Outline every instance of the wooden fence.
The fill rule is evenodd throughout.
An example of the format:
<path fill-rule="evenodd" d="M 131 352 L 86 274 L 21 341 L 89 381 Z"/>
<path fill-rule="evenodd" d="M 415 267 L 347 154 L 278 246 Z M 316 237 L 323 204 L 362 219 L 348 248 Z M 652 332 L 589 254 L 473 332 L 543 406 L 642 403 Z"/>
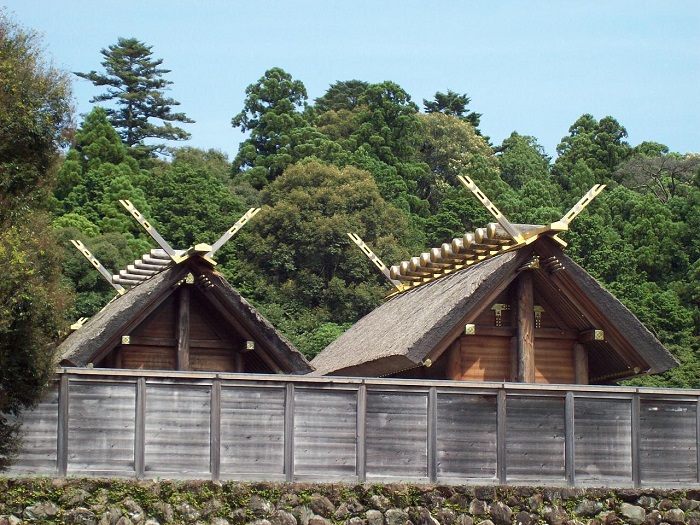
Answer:
<path fill-rule="evenodd" d="M 700 391 L 631 388 L 289 376 L 250 375 L 74 369 L 62 369 L 48 398 L 35 411 L 25 414 L 24 447 L 10 475 L 106 476 L 291 481 L 398 481 L 426 483 L 519 484 L 587 486 L 692 486 L 700 484 Z"/>

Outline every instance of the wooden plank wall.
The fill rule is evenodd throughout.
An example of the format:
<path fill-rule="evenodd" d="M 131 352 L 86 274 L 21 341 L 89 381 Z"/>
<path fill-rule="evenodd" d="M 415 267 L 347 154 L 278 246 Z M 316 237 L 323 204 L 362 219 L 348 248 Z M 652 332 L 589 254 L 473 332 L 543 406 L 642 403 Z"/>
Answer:
<path fill-rule="evenodd" d="M 65 369 L 44 403 L 24 417 L 24 447 L 9 475 L 68 475 L 292 481 L 391 481 L 490 484 L 541 484 L 565 486 L 699 486 L 700 391 L 496 383 L 191 373 L 166 373 Z"/>

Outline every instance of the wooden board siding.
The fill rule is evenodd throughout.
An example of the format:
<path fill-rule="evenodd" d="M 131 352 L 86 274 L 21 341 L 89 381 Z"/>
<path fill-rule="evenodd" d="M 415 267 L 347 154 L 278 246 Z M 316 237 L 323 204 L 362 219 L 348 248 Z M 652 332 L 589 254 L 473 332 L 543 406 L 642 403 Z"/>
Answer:
<path fill-rule="evenodd" d="M 176 370 L 176 347 L 174 343 L 172 347 L 162 346 L 140 345 L 122 345 L 118 350 L 121 356 L 121 364 L 120 368 L 133 369 L 158 370 Z"/>
<path fill-rule="evenodd" d="M 186 390 L 173 385 L 163 384 L 148 385 L 146 399 L 145 428 L 145 454 L 146 460 L 145 469 L 148 476 L 167 475 L 174 472 L 180 477 L 205 477 L 210 470 L 210 406 L 211 392 L 210 387 L 189 386 Z"/>
<path fill-rule="evenodd" d="M 642 479 L 663 482 L 677 482 L 694 478 L 698 471 L 698 449 L 696 424 L 697 418 L 697 402 L 647 399 L 642 398 L 640 402 L 640 457 Z"/>
<path fill-rule="evenodd" d="M 223 478 L 242 478 L 253 477 L 259 479 L 277 479 L 284 474 L 284 437 L 285 391 L 284 387 L 270 388 L 254 388 L 222 387 L 221 396 L 221 470 Z"/>
<path fill-rule="evenodd" d="M 175 329 L 177 314 L 176 293 L 169 297 L 152 313 L 147 317 L 133 330 L 131 334 L 123 334 L 128 335 L 146 337 L 176 339 L 176 333 Z"/>
<path fill-rule="evenodd" d="M 366 445 L 367 471 L 367 479 L 392 477 L 418 479 L 427 478 L 427 394 L 380 392 L 369 391 L 367 395 Z"/>
<path fill-rule="evenodd" d="M 577 480 L 596 483 L 602 480 L 617 481 L 621 483 L 632 481 L 632 459 L 631 412 L 632 404 L 630 399 L 585 399 L 576 399 L 574 421 L 576 436 L 574 447 L 576 460 L 575 473 Z"/>
<path fill-rule="evenodd" d="M 311 389 L 295 389 L 294 398 L 294 473 L 300 475 L 312 475 L 327 468 L 336 474 L 351 480 L 356 471 L 357 401 L 357 393 L 353 391 L 334 391 Z"/>
<path fill-rule="evenodd" d="M 462 336 L 460 340 L 461 350 L 461 377 L 454 377 L 454 379 L 473 381 L 510 381 L 510 337 L 468 336 Z"/>
<path fill-rule="evenodd" d="M 569 340 L 548 339 L 536 338 L 535 343 L 535 383 L 563 384 L 570 384 L 575 383 L 574 364 L 573 341 Z"/>
<path fill-rule="evenodd" d="M 70 393 L 68 447 L 68 474 L 75 472 L 87 472 L 102 473 L 134 471 L 134 440 L 135 432 L 134 421 L 136 390 L 135 382 L 131 384 L 109 383 L 105 384 L 79 383 L 71 384 Z"/>
<path fill-rule="evenodd" d="M 506 473 L 508 478 L 520 481 L 547 482 L 562 482 L 565 478 L 565 398 L 527 396 L 507 400 L 506 417 Z"/>
<path fill-rule="evenodd" d="M 45 398 L 34 410 L 25 412 L 22 416 L 23 425 L 22 430 L 22 449 L 18 457 L 12 464 L 7 473 L 11 475 L 22 473 L 24 475 L 55 475 L 57 471 L 57 442 L 59 394 L 58 389 L 58 384 L 54 384 L 47 394 Z"/>
<path fill-rule="evenodd" d="M 179 373 L 160 373 L 71 369 L 61 375 L 60 388 L 50 390 L 47 400 L 25 416 L 25 444 L 9 475 L 108 476 L 293 481 L 336 481 L 359 482 L 402 481 L 420 483 L 517 484 L 633 487 L 698 487 L 698 440 L 700 391 L 616 387 L 559 386 L 432 381 Z"/>
<path fill-rule="evenodd" d="M 190 350 L 190 366 L 191 370 L 196 371 L 229 372 L 236 372 L 236 358 L 235 351 L 230 348 L 199 348 L 191 345 Z"/>
<path fill-rule="evenodd" d="M 496 480 L 497 454 L 497 395 L 462 395 L 439 392 L 437 403 L 437 469 L 439 478 L 457 479 L 472 478 L 491 480 Z"/>

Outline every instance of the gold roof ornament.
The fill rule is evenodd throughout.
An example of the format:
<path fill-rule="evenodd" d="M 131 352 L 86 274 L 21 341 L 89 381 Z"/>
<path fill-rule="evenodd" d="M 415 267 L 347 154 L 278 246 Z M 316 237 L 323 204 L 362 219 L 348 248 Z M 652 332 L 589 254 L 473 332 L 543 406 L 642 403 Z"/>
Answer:
<path fill-rule="evenodd" d="M 438 248 L 432 248 L 427 252 L 388 268 L 357 235 L 351 233 L 347 234 L 381 272 L 393 287 L 387 297 L 406 291 L 500 254 L 526 246 L 543 236 L 548 236 L 565 248 L 566 243 L 557 236 L 560 232 L 567 231 L 571 221 L 581 213 L 606 186 L 601 184 L 596 184 L 559 220 L 547 225 L 512 224 L 468 176 L 457 176 L 460 183 L 474 194 L 498 222 L 489 224 L 484 228 L 476 228 L 473 233 L 467 232 L 461 237 L 455 238 L 449 243 L 444 243 Z M 551 266 L 551 262 L 547 260 L 546 267 Z"/>
<path fill-rule="evenodd" d="M 110 274 L 79 240 L 71 240 L 72 244 L 80 251 L 120 295 L 154 276 L 174 264 L 180 264 L 191 257 L 198 256 L 212 266 L 217 264 L 213 258 L 214 254 L 229 240 L 254 216 L 259 212 L 261 208 L 251 208 L 223 235 L 213 245 L 199 243 L 186 250 L 177 250 L 171 247 L 148 220 L 143 216 L 129 200 L 119 200 L 122 205 L 157 243 L 161 247 L 152 249 L 117 274 Z"/>

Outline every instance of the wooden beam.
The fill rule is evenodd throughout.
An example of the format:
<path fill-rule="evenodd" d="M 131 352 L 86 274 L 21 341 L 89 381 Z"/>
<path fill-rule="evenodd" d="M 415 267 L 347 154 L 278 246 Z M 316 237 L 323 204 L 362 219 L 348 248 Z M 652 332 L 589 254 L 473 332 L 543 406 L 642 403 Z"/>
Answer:
<path fill-rule="evenodd" d="M 518 366 L 518 382 L 535 383 L 535 377 L 534 332 L 534 305 L 533 280 L 531 272 L 525 271 L 520 274 L 517 279 L 517 330 Z"/>
<path fill-rule="evenodd" d="M 188 286 L 182 286 L 179 295 L 179 304 L 177 338 L 177 370 L 185 371 L 190 369 L 190 355 L 189 348 L 190 343 L 189 339 L 190 333 L 190 291 Z"/>
<path fill-rule="evenodd" d="M 583 345 L 579 343 L 574 343 L 573 347 L 574 351 L 574 365 L 575 383 L 585 385 L 589 384 L 589 368 L 588 349 Z"/>

